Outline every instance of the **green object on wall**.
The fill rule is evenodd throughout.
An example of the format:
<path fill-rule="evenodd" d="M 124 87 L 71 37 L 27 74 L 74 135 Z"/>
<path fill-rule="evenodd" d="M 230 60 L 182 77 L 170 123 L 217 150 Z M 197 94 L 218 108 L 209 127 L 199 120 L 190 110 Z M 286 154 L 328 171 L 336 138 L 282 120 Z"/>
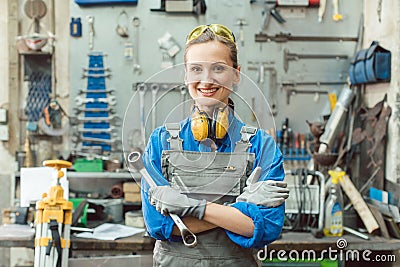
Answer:
<path fill-rule="evenodd" d="M 78 159 L 77 159 L 73 165 L 73 168 L 78 172 L 102 172 L 103 170 L 103 163 L 101 159 L 97 159 L 89 160 L 82 158 Z"/>

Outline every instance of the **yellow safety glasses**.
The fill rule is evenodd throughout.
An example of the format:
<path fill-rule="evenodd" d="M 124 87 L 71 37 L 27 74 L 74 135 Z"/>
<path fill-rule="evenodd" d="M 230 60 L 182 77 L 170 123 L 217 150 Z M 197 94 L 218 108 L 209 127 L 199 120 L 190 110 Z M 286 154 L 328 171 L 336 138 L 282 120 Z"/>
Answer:
<path fill-rule="evenodd" d="M 208 29 L 212 30 L 216 35 L 224 38 L 230 41 L 231 42 L 235 43 L 236 41 L 234 34 L 226 27 L 220 24 L 210 24 L 206 25 L 202 25 L 198 26 L 191 31 L 187 38 L 186 43 L 187 44 L 192 41 L 196 39 Z"/>

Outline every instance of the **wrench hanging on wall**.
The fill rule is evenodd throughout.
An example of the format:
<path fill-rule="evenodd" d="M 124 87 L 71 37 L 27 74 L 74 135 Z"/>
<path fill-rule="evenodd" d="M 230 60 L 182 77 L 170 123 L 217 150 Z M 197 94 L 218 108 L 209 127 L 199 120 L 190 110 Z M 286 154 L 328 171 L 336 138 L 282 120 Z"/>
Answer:
<path fill-rule="evenodd" d="M 258 83 L 261 89 L 263 89 L 264 85 L 265 72 L 269 72 L 269 81 L 268 96 L 267 98 L 270 105 L 272 116 L 276 116 L 278 112 L 277 97 L 278 84 L 277 83 L 277 72 L 275 68 L 270 65 L 271 64 L 275 62 L 253 62 L 249 61 L 248 63 L 249 65 L 248 69 L 250 70 L 254 70 L 258 71 Z"/>
<path fill-rule="evenodd" d="M 299 90 L 295 88 L 298 86 L 313 86 L 334 85 L 342 85 L 346 83 L 346 81 L 336 81 L 328 82 L 330 81 L 322 82 L 298 82 L 298 83 L 287 81 L 283 81 L 280 86 L 282 90 L 286 90 L 286 102 L 289 106 L 290 102 L 290 98 L 295 95 L 298 94 L 312 94 L 316 96 L 318 96 L 321 94 L 329 94 L 329 92 L 328 91 L 318 90 Z"/>
<path fill-rule="evenodd" d="M 283 54 L 283 66 L 285 73 L 288 71 L 289 65 L 289 61 L 297 61 L 300 59 L 333 59 L 337 60 L 342 59 L 347 59 L 349 55 L 341 54 L 304 54 L 290 53 L 288 49 L 286 48 L 285 47 Z"/>
<path fill-rule="evenodd" d="M 180 88 L 181 99 L 182 107 L 182 118 L 184 119 L 186 116 L 186 100 L 187 90 L 186 86 L 182 85 Z"/>
<path fill-rule="evenodd" d="M 145 100 L 145 95 L 147 88 L 145 84 L 139 84 L 137 88 L 139 96 L 139 100 L 140 118 L 140 123 L 141 137 L 143 142 L 146 143 L 145 140 L 146 140 L 145 135 L 145 108 L 144 104 Z"/>
<path fill-rule="evenodd" d="M 137 72 L 139 75 L 141 72 L 141 67 L 139 63 L 139 33 L 140 19 L 137 17 L 133 17 L 132 21 L 134 28 L 134 55 L 133 72 Z"/>
<path fill-rule="evenodd" d="M 152 99 L 152 106 L 153 104 L 152 113 L 152 129 L 154 130 L 156 127 L 156 110 L 157 112 L 156 108 L 157 96 L 159 89 L 159 84 L 155 83 L 151 85 Z"/>
<path fill-rule="evenodd" d="M 87 16 L 89 32 L 89 50 L 92 51 L 94 47 L 94 37 L 95 33 L 94 28 L 94 16 L 88 15 L 90 16 Z"/>

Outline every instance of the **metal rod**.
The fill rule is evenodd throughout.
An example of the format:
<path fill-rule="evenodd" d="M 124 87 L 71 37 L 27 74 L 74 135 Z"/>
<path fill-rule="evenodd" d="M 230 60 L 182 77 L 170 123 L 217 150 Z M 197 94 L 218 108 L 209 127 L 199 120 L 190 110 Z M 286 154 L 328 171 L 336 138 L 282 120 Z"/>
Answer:
<path fill-rule="evenodd" d="M 271 41 L 279 43 L 284 42 L 292 41 L 311 42 L 342 42 L 346 41 L 357 42 L 358 38 L 359 37 L 337 36 L 295 36 L 290 34 L 292 33 L 284 33 L 280 33 L 275 35 L 269 35 L 265 33 L 260 33 L 255 35 L 255 42 L 266 42 Z"/>
<path fill-rule="evenodd" d="M 345 226 L 343 226 L 343 229 L 348 232 L 361 238 L 367 240 L 369 240 L 369 237 L 366 235 L 362 233 L 360 233 L 360 232 Z"/>

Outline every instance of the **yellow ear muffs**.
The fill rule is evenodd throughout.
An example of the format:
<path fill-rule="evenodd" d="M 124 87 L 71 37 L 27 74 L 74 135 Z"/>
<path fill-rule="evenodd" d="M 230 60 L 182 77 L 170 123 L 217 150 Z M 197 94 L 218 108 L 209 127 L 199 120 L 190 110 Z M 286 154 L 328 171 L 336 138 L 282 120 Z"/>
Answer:
<path fill-rule="evenodd" d="M 208 137 L 209 129 L 209 122 L 206 113 L 195 108 L 193 114 L 192 113 L 191 126 L 192 133 L 193 135 L 195 140 L 200 141 L 204 140 Z"/>
<path fill-rule="evenodd" d="M 219 108 L 214 111 L 214 121 L 215 125 L 214 128 L 215 138 L 218 139 L 222 139 L 226 135 L 229 125 L 228 116 L 228 112 L 226 108 L 226 107 L 222 108 Z"/>
<path fill-rule="evenodd" d="M 218 108 L 214 110 L 212 119 L 208 118 L 207 112 L 201 111 L 196 107 L 195 107 L 193 111 L 191 122 L 191 128 L 194 139 L 198 141 L 202 141 L 208 138 L 213 139 L 211 140 L 222 139 L 226 135 L 229 125 L 228 116 L 228 112 L 226 107 L 222 108 Z"/>

